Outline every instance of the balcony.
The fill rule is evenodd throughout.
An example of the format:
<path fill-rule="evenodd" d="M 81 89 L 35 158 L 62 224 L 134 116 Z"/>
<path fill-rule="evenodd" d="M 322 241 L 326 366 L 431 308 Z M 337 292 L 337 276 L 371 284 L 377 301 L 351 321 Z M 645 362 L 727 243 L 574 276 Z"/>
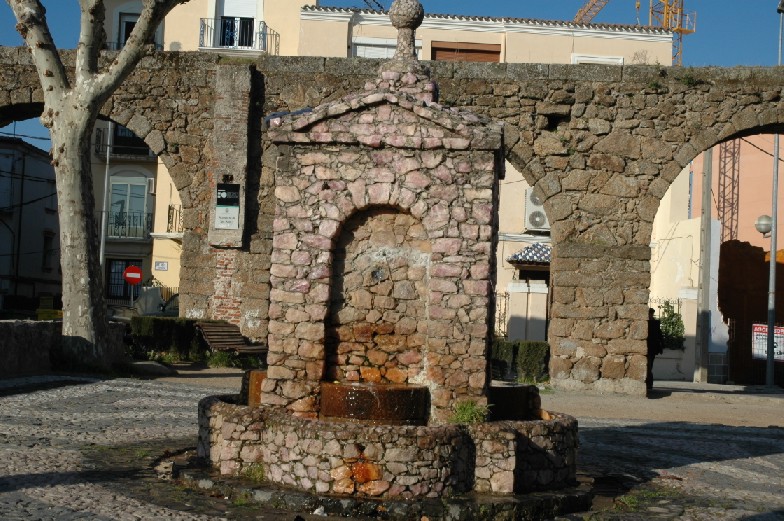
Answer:
<path fill-rule="evenodd" d="M 102 50 L 113 51 L 119 51 L 125 46 L 125 42 L 105 42 Z M 154 41 L 151 45 L 153 45 L 156 51 L 163 51 L 163 45 Z"/>
<path fill-rule="evenodd" d="M 109 157 L 117 159 L 129 159 L 137 161 L 157 161 L 157 157 L 141 138 L 135 136 L 131 137 L 126 137 L 118 136 L 116 131 L 111 144 L 107 144 L 107 131 L 101 128 L 97 128 L 94 144 L 94 153 L 96 157 L 106 159 L 107 146 L 109 149 Z"/>
<path fill-rule="evenodd" d="M 106 236 L 110 239 L 140 239 L 145 240 L 149 239 L 152 231 L 153 223 L 153 214 L 141 212 L 99 212 L 99 222 L 103 222 L 103 213 L 107 216 Z"/>
<path fill-rule="evenodd" d="M 222 50 L 253 51 L 276 55 L 279 55 L 280 38 L 279 34 L 262 21 L 257 24 L 253 18 L 240 18 L 225 17 L 216 19 L 209 19 L 205 18 L 200 20 L 199 50 Z"/>
<path fill-rule="evenodd" d="M 182 234 L 183 230 L 182 209 L 180 205 L 169 205 L 168 210 L 167 233 L 174 234 Z"/>

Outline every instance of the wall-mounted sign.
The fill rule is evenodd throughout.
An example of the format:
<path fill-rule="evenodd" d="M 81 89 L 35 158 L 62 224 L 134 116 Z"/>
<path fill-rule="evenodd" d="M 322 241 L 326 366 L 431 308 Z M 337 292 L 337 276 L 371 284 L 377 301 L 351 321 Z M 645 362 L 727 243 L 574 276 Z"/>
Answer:
<path fill-rule="evenodd" d="M 157 271 L 168 271 L 168 261 L 155 261 L 154 264 L 154 269 Z"/>
<path fill-rule="evenodd" d="M 767 360 L 767 336 L 768 328 L 766 324 L 753 324 L 752 337 L 752 358 L 756 359 Z M 775 327 L 774 332 L 774 360 L 778 362 L 784 362 L 784 327 Z"/>
<path fill-rule="evenodd" d="M 217 193 L 214 229 L 239 229 L 240 197 L 240 184 L 219 183 L 217 186 Z"/>

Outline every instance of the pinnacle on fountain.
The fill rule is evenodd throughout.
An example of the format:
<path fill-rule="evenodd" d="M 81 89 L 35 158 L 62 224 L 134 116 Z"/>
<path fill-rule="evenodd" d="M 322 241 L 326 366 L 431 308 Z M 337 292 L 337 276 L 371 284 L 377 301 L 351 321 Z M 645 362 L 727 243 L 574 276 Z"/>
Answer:
<path fill-rule="evenodd" d="M 393 90 L 410 91 L 422 91 L 418 94 L 411 92 L 421 99 L 428 101 L 435 101 L 436 95 L 436 87 L 430 80 L 430 70 L 419 62 L 417 58 L 415 32 L 424 19 L 424 9 L 418 0 L 395 0 L 389 10 L 389 17 L 392 24 L 398 31 L 396 51 L 392 59 L 382 64 L 380 68 L 382 82 Z"/>
<path fill-rule="evenodd" d="M 392 24 L 398 31 L 397 44 L 396 51 L 393 59 L 407 61 L 417 61 L 415 42 L 415 31 L 421 24 L 424 18 L 424 10 L 421 4 L 418 0 L 395 0 L 392 5 L 389 11 L 389 17 Z"/>

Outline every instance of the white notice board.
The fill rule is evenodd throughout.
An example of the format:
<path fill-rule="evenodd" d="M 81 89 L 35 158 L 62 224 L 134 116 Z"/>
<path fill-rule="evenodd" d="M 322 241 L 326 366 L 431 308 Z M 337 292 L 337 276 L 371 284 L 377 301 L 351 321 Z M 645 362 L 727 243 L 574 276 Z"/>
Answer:
<path fill-rule="evenodd" d="M 752 335 L 752 358 L 756 359 L 767 360 L 767 335 L 768 329 L 766 324 L 753 324 Z M 784 327 L 775 327 L 774 332 L 774 357 L 775 361 L 784 362 Z"/>

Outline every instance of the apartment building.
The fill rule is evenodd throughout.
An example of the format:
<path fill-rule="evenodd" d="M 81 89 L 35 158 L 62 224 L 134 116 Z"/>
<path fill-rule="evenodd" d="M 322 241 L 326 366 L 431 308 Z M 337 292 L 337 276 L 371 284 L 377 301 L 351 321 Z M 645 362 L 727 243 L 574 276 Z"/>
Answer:
<path fill-rule="evenodd" d="M 41 296 L 55 296 L 61 293 L 61 278 L 59 262 L 59 229 L 55 177 L 48 153 L 17 138 L 0 137 L 0 309 L 35 309 Z"/>
<path fill-rule="evenodd" d="M 97 218 L 101 231 L 101 257 L 103 268 L 105 295 L 109 305 L 127 305 L 139 295 L 140 286 L 130 286 L 122 278 L 123 271 L 130 265 L 142 267 L 144 284 L 153 284 L 171 288 L 166 293 L 176 292 L 179 285 L 179 263 L 182 241 L 181 205 L 179 195 L 165 167 L 142 140 L 122 125 L 107 121 L 97 121 L 94 131 L 92 153 L 93 181 Z M 119 50 L 125 44 L 142 11 L 142 0 L 107 0 L 105 28 L 107 35 L 107 50 Z M 153 39 L 157 48 L 162 49 L 166 24 L 161 24 Z"/>

